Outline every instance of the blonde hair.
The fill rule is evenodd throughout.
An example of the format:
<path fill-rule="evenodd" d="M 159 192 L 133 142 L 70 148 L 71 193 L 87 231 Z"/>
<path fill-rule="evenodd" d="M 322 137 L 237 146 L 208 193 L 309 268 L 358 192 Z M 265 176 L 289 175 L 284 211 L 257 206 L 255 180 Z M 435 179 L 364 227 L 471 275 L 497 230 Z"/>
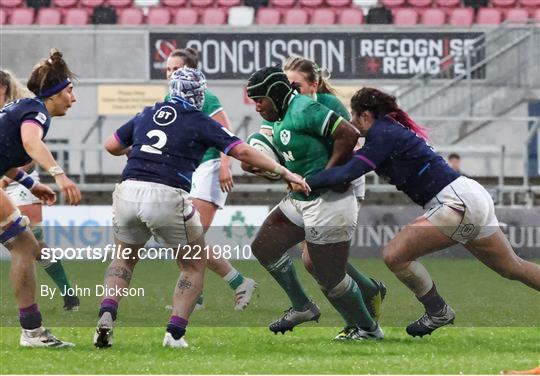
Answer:
<path fill-rule="evenodd" d="M 307 81 L 310 83 L 317 83 L 317 93 L 326 93 L 335 95 L 336 91 L 328 81 L 330 77 L 330 72 L 326 69 L 322 69 L 313 61 L 300 56 L 292 56 L 287 59 L 284 65 L 283 71 L 293 71 L 302 73 Z"/>
<path fill-rule="evenodd" d="M 32 94 L 18 81 L 10 71 L 4 69 L 0 69 L 0 86 L 6 86 L 5 103 L 11 102 L 21 98 L 28 97 Z"/>

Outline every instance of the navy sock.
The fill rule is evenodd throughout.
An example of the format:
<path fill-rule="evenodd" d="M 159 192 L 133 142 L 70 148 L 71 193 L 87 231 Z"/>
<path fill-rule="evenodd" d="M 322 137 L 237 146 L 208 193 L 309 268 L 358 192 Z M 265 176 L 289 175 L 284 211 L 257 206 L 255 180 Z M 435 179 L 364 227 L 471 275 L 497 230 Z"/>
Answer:
<path fill-rule="evenodd" d="M 416 298 L 423 304 L 425 308 L 427 313 L 431 315 L 435 314 L 439 312 L 443 309 L 446 304 L 444 300 L 437 291 L 435 284 L 434 284 L 430 291 L 421 297 Z"/>
<path fill-rule="evenodd" d="M 37 303 L 25 308 L 19 308 L 19 318 L 21 326 L 24 329 L 30 330 L 35 329 L 41 327 L 42 323 L 42 317 L 38 307 Z"/>
<path fill-rule="evenodd" d="M 175 340 L 179 340 L 182 336 L 184 336 L 186 332 L 186 328 L 188 324 L 188 320 L 186 320 L 183 318 L 179 316 L 174 315 L 170 317 L 169 322 L 166 329 L 172 336 Z"/>
<path fill-rule="evenodd" d="M 109 312 L 111 315 L 113 320 L 116 320 L 117 316 L 118 304 L 115 300 L 107 298 L 102 300 L 98 315 L 98 317 L 101 317 L 105 312 Z"/>

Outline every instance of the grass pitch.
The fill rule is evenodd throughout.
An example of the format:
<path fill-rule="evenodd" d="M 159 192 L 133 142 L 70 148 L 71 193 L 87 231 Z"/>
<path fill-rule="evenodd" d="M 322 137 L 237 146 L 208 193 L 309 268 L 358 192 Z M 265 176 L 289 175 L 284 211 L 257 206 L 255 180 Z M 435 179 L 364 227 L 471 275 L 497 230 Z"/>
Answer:
<path fill-rule="evenodd" d="M 255 262 L 238 262 L 234 265 L 246 275 L 255 278 L 259 284 L 256 295 L 247 310 L 240 312 L 233 311 L 233 293 L 223 281 L 210 272 L 206 276 L 205 309 L 193 314 L 187 336 L 190 348 L 177 351 L 161 348 L 161 342 L 169 313 L 163 307 L 169 303 L 177 272 L 173 263 L 150 261 L 141 263 L 136 270 L 132 285 L 145 288 L 145 296 L 127 298 L 121 302 L 114 347 L 99 351 L 92 346 L 92 338 L 100 297 L 81 297 L 81 312 L 67 313 L 62 310 L 61 299 L 39 299 L 45 322 L 59 337 L 76 343 L 77 347 L 69 349 L 22 349 L 17 346 L 19 334 L 16 305 L 8 283 L 8 262 L 0 262 L 0 373 L 81 374 L 169 374 L 174 373 L 215 374 L 246 373 L 330 374 L 373 373 L 382 374 L 457 373 L 492 374 L 507 369 L 528 369 L 540 364 L 540 294 L 517 283 L 505 280 L 474 260 L 427 259 L 425 264 L 435 278 L 439 290 L 456 311 L 456 326 L 441 329 L 422 339 L 408 337 L 403 327 L 422 313 L 421 306 L 385 267 L 381 260 L 355 260 L 356 265 L 369 275 L 383 280 L 390 290 L 384 304 L 382 325 L 387 339 L 379 342 L 338 343 L 331 341 L 342 325 L 340 318 L 328 304 L 309 275 L 297 264 L 297 269 L 307 291 L 321 307 L 323 315 L 319 324 L 308 324 L 284 335 L 273 335 L 265 326 L 289 306 L 286 297 L 267 273 Z M 86 288 L 101 283 L 106 265 L 95 262 L 74 262 L 65 264 L 72 283 Z M 38 268 L 39 283 L 54 286 L 43 271 Z"/>

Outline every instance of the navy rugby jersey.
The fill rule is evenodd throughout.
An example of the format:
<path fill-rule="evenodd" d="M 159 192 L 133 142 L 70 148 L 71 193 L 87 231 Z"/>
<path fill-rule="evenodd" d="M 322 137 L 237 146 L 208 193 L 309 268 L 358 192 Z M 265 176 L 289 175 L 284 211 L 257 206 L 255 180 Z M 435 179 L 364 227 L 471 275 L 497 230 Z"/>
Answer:
<path fill-rule="evenodd" d="M 0 176 L 4 175 L 9 169 L 26 165 L 32 161 L 31 157 L 27 154 L 23 146 L 21 135 L 21 126 L 23 122 L 31 122 L 42 128 L 43 132 L 42 138 L 45 137 L 49 129 L 51 117 L 42 101 L 37 98 L 23 98 L 5 105 L 0 111 Z"/>
<path fill-rule="evenodd" d="M 364 146 L 355 152 L 352 159 L 346 164 L 326 170 L 310 176 L 305 180 L 313 189 L 331 186 L 351 181 L 372 170 L 408 196 L 416 203 L 423 206 L 439 193 L 446 186 L 461 175 L 454 171 L 439 154 L 434 151 L 425 141 L 410 130 L 388 116 L 384 116 L 375 120 L 366 136 Z"/>
<path fill-rule="evenodd" d="M 209 147 L 214 147 L 226 154 L 234 147 L 242 141 L 218 123 L 180 98 L 174 97 L 169 101 L 156 103 L 153 107 L 147 107 L 124 125 L 117 130 L 115 134 L 116 139 L 125 147 L 132 146 L 125 169 L 122 174 L 122 180 L 130 179 L 155 182 L 190 191 L 192 174 L 199 164 L 204 154 Z"/>

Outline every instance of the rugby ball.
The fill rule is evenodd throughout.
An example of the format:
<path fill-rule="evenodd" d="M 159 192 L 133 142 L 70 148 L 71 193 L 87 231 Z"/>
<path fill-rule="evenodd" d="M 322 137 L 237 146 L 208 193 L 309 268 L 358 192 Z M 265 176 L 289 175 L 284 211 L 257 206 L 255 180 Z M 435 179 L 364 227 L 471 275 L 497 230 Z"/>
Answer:
<path fill-rule="evenodd" d="M 285 162 L 281 155 L 274 145 L 271 137 L 261 133 L 255 132 L 248 137 L 246 141 L 248 145 L 249 145 L 261 152 L 265 154 L 272 159 L 277 162 L 284 166 Z M 271 180 L 278 180 L 281 178 L 279 175 L 269 171 L 262 171 L 254 174 L 264 177 Z"/>

